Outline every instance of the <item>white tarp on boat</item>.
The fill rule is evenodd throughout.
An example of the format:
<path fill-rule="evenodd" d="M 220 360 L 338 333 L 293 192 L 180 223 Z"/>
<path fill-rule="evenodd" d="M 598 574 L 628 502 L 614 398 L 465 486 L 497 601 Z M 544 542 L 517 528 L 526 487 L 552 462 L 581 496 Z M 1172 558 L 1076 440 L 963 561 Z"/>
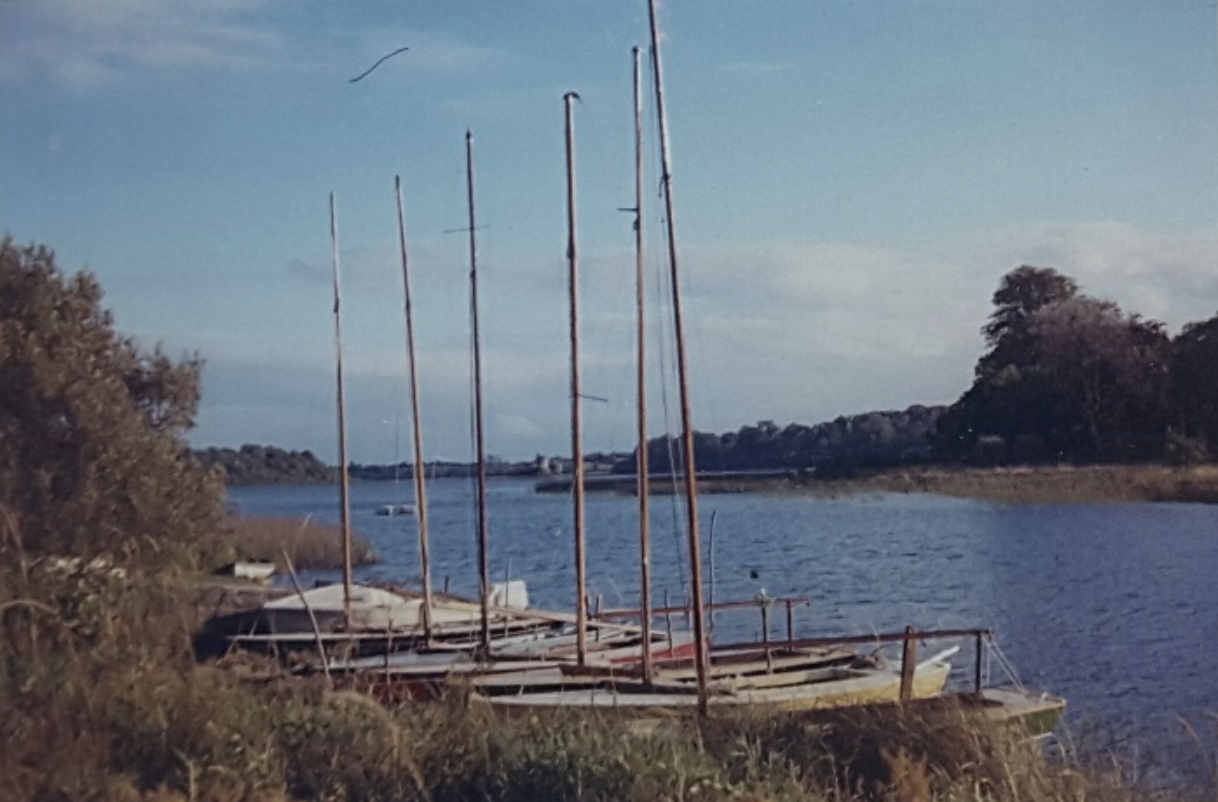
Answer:
<path fill-rule="evenodd" d="M 314 626 L 309 616 L 310 610 L 319 628 L 323 633 L 337 630 L 374 632 L 411 630 L 422 626 L 422 598 L 416 595 L 408 595 L 370 586 L 355 584 L 351 586 L 350 621 L 346 623 L 346 606 L 343 585 L 329 584 L 291 594 L 264 604 L 260 614 L 262 627 L 268 632 L 282 634 L 311 631 Z M 480 605 L 468 601 L 436 598 L 432 605 L 432 621 L 436 624 L 472 623 L 480 620 Z M 494 584 L 489 599 L 492 606 L 516 609 L 527 609 L 528 593 L 525 581 L 513 580 Z"/>

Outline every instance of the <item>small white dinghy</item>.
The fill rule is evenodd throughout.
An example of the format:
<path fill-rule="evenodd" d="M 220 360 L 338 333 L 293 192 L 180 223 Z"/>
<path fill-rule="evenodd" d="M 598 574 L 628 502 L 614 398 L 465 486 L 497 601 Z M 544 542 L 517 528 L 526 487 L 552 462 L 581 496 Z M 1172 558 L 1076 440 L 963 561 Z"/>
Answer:
<path fill-rule="evenodd" d="M 416 509 L 415 505 L 407 503 L 397 503 L 395 504 L 384 504 L 377 508 L 376 514 L 380 516 L 391 516 L 416 515 Z"/>

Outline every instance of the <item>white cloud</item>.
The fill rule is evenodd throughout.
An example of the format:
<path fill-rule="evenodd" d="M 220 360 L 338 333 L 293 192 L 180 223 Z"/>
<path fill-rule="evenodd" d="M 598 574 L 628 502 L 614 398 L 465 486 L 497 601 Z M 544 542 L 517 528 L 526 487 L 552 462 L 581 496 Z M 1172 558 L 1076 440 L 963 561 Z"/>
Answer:
<path fill-rule="evenodd" d="M 705 319 L 702 325 L 721 337 L 753 338 L 756 344 L 861 359 L 944 355 L 981 326 L 989 290 L 972 277 L 967 267 L 945 259 L 849 244 L 787 242 L 776 244 L 714 248 L 697 256 L 700 271 L 688 284 Z"/>
<path fill-rule="evenodd" d="M 485 68 L 489 65 L 500 65 L 518 59 L 510 50 L 475 45 L 457 40 L 440 34 L 421 31 L 413 31 L 398 38 L 409 39 L 403 43 L 410 47 L 411 59 L 411 68 L 429 72 L 458 73 L 468 73 Z"/>
<path fill-rule="evenodd" d="M 967 386 L 984 345 L 979 331 L 991 311 L 990 299 L 1003 274 L 1023 263 L 1052 266 L 1077 279 L 1086 293 L 1118 302 L 1125 311 L 1167 321 L 1174 333 L 1186 321 L 1210 318 L 1218 307 L 1218 283 L 1210 262 L 1218 237 L 1210 231 L 1178 236 L 1152 234 L 1121 225 L 1094 223 L 1071 226 L 1029 226 L 963 234 L 954 240 L 905 250 L 844 243 L 787 242 L 768 244 L 723 243 L 689 248 L 683 257 L 695 426 L 721 432 L 761 419 L 812 424 L 844 414 L 954 401 Z M 565 309 L 545 310 L 558 318 L 539 331 L 537 317 L 492 316 L 485 354 L 489 449 L 508 458 L 526 458 L 537 452 L 562 453 L 569 449 Z M 289 429 L 267 431 L 259 439 L 326 452 L 332 429 L 332 345 L 323 331 L 314 342 L 259 340 L 256 351 L 234 338 L 209 365 L 209 376 L 217 383 L 231 382 L 221 398 L 231 404 L 246 394 L 267 396 Z M 590 433 L 587 448 L 631 447 L 633 394 L 631 319 L 628 309 L 588 328 L 583 342 L 585 393 L 610 397 L 612 403 L 586 405 Z M 394 334 L 380 341 L 352 342 L 347 356 L 350 394 L 359 413 L 350 419 L 355 460 L 386 459 L 385 423 L 405 404 L 404 374 L 398 320 L 388 315 Z M 438 342 L 432 331 L 420 330 L 420 369 L 428 447 L 434 454 L 463 455 L 468 437 L 469 359 L 463 343 Z M 295 442 L 303 418 L 315 421 L 314 440 Z M 211 438 L 220 428 L 204 399 L 205 434 Z M 248 384 L 250 375 L 278 382 L 280 393 Z M 262 425 L 274 427 L 275 414 L 245 410 Z M 620 302 L 589 287 L 589 297 L 614 306 Z M 229 406 L 217 420 L 238 420 L 237 408 Z M 629 307 L 632 295 L 618 287 L 621 305 Z M 649 389 L 653 405 L 660 404 L 660 390 Z M 649 323 L 653 337 L 663 334 L 653 318 Z M 200 349 L 211 359 L 215 342 Z M 664 418 L 653 408 L 655 426 Z"/>
<path fill-rule="evenodd" d="M 991 293 L 1000 275 L 1022 264 L 1055 268 L 1076 280 L 1085 294 L 1116 302 L 1124 311 L 1164 322 L 1175 333 L 1186 323 L 1211 317 L 1218 311 L 1218 272 L 1215 268 L 1215 256 L 1218 252 L 1218 229 L 1172 234 L 1146 232 L 1126 224 L 1101 221 L 1075 224 L 1031 224 L 972 234 L 955 245 L 956 258 L 979 266 L 985 264 L 1001 266 L 991 282 Z"/>
<path fill-rule="evenodd" d="M 44 73 L 55 83 L 76 90 L 86 90 L 106 84 L 128 73 L 186 68 L 229 69 L 256 64 L 281 45 L 278 35 L 247 22 L 250 12 L 262 6 L 258 1 L 241 3 L 230 0 L 200 0 L 190 3 L 168 3 L 161 0 L 109 0 L 100 3 L 83 0 L 60 0 L 56 2 L 17 4 L 4 9 L 7 30 L 4 37 L 13 54 L 6 58 L 6 80 Z"/>

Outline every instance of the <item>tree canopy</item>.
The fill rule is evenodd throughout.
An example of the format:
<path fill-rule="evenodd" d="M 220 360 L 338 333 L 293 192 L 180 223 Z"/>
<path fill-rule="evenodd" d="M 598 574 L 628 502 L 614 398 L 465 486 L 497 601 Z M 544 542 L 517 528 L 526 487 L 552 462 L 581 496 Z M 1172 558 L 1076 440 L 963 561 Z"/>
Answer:
<path fill-rule="evenodd" d="M 123 563 L 140 556 L 166 561 L 187 556 L 200 539 L 213 531 L 221 510 L 222 484 L 187 455 L 182 437 L 193 425 L 199 399 L 200 358 L 189 356 L 174 362 L 157 347 L 149 354 L 114 329 L 111 313 L 102 307 L 102 289 L 87 271 L 65 276 L 46 246 L 18 246 L 7 236 L 0 243 L 0 532 L 8 532 L 5 545 L 16 545 L 26 553 L 92 556 L 103 555 Z"/>
<path fill-rule="evenodd" d="M 1074 298 L 1078 290 L 1077 283 L 1052 268 L 1040 268 L 1024 265 L 1005 275 L 992 299 L 995 309 L 982 331 L 991 350 L 978 361 L 977 375 L 991 375 L 1026 358 L 1031 349 L 1029 341 L 1029 321 L 1044 306 Z"/>
<path fill-rule="evenodd" d="M 1218 313 L 1210 320 L 1187 325 L 1174 343 L 1171 396 L 1179 416 L 1177 423 L 1184 435 L 1205 440 L 1212 448 L 1218 445 Z"/>
<path fill-rule="evenodd" d="M 1022 266 L 1004 276 L 993 298 L 995 309 L 983 331 L 989 349 L 978 361 L 973 384 L 939 421 L 933 443 L 936 457 L 948 461 L 1016 462 L 1125 462 L 1161 458 L 1172 435 L 1181 431 L 1218 445 L 1218 382 L 1213 376 L 1218 360 L 1218 320 L 1188 326 L 1174 343 L 1161 323 L 1126 314 L 1114 303 L 1080 294 L 1075 281 L 1053 269 Z"/>

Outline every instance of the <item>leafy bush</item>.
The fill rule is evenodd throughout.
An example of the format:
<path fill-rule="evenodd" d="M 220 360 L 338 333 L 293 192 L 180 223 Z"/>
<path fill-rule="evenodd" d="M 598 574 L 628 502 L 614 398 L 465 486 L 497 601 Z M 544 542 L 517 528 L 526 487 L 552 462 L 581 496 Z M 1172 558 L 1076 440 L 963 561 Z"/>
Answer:
<path fill-rule="evenodd" d="M 192 426 L 199 398 L 200 359 L 190 356 L 175 364 L 157 347 L 151 354 L 140 351 L 134 340 L 116 333 L 110 312 L 101 307 L 102 290 L 91 274 L 62 275 L 52 251 L 42 246 L 17 247 L 8 236 L 0 242 L 0 508 L 15 521 L 12 545 L 28 554 L 79 555 L 87 562 L 99 554 L 118 562 L 154 561 L 162 565 L 195 561 L 218 522 L 222 488 L 219 476 L 205 472 L 186 453 L 181 436 Z"/>

